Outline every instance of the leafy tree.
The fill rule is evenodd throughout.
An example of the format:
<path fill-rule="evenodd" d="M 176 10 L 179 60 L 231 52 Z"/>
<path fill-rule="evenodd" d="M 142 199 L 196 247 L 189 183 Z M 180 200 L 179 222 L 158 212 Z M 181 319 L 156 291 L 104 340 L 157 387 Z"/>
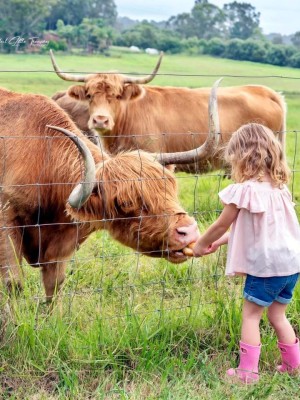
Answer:
<path fill-rule="evenodd" d="M 148 21 L 145 21 L 138 25 L 136 30 L 140 35 L 140 39 L 139 46 L 142 48 L 154 47 L 154 48 L 158 47 L 158 41 L 157 34 L 158 30 L 152 24 L 147 22 Z"/>
<path fill-rule="evenodd" d="M 242 3 L 236 1 L 224 5 L 223 9 L 226 15 L 227 19 L 229 38 L 247 39 L 251 37 L 259 27 L 260 21 L 260 13 L 255 11 L 257 10 L 249 3 Z"/>
<path fill-rule="evenodd" d="M 191 11 L 191 15 L 192 21 L 193 32 L 196 37 L 201 38 L 209 39 L 213 37 L 219 37 L 224 36 L 225 22 L 225 15 L 221 9 L 205 0 L 199 0 L 195 2 L 195 5 Z"/>
<path fill-rule="evenodd" d="M 167 22 L 167 28 L 172 29 L 176 32 L 183 38 L 187 38 L 195 36 L 195 32 L 194 25 L 192 17 L 189 13 L 181 13 L 176 16 L 172 16 Z"/>
<path fill-rule="evenodd" d="M 63 21 L 59 20 L 57 23 L 57 29 L 55 32 L 59 37 L 67 42 L 68 47 L 69 51 L 72 47 L 81 47 L 86 51 L 90 53 L 95 52 L 103 52 L 111 45 L 114 38 L 114 33 L 113 28 L 106 26 L 105 21 L 101 19 L 92 19 L 84 18 L 82 22 L 77 26 L 69 25 L 65 25 Z"/>
<path fill-rule="evenodd" d="M 100 18 L 94 19 L 84 18 L 82 22 L 78 27 L 78 34 L 79 40 L 82 46 L 90 53 L 97 51 L 102 52 L 108 49 L 112 43 L 114 35 L 113 29 L 107 26 L 104 20 Z"/>
<path fill-rule="evenodd" d="M 300 48 L 300 31 L 297 31 L 291 38 L 291 40 L 294 46 L 298 48 Z"/>
<path fill-rule="evenodd" d="M 199 39 L 195 37 L 189 37 L 191 38 L 183 39 L 182 42 L 182 50 L 188 52 L 186 53 L 195 55 L 199 54 L 204 54 L 205 52 L 206 44 L 206 40 L 202 39 Z"/>
<path fill-rule="evenodd" d="M 274 45 L 269 47 L 266 57 L 267 63 L 280 66 L 284 66 L 287 65 L 288 57 L 286 53 L 286 51 L 285 46 L 278 45 Z"/>
<path fill-rule="evenodd" d="M 79 41 L 79 30 L 77 26 L 69 25 L 65 25 L 63 21 L 58 19 L 57 24 L 57 28 L 56 32 L 60 38 L 64 39 L 66 41 L 68 49 L 70 50 L 72 48 L 73 44 Z"/>
<path fill-rule="evenodd" d="M 117 16 L 117 8 L 115 3 L 114 0 L 90 0 L 90 6 L 89 13 L 86 17 L 93 19 L 100 19 L 104 20 L 107 26 L 114 26 L 116 22 Z"/>
<path fill-rule="evenodd" d="M 223 39 L 218 38 L 213 38 L 208 41 L 207 42 L 205 48 L 205 53 L 208 54 L 215 56 L 221 56 L 224 54 L 226 47 L 226 46 Z"/>
<path fill-rule="evenodd" d="M 51 12 L 47 20 L 47 29 L 55 29 L 58 20 L 62 20 L 65 25 L 78 25 L 88 13 L 89 5 L 89 1 L 73 0 L 58 0 L 56 7 L 52 8 Z"/>
<path fill-rule="evenodd" d="M 221 9 L 205 0 L 197 0 L 190 13 L 184 13 L 171 17 L 168 22 L 168 27 L 174 30 L 183 38 L 187 38 L 194 37 L 208 39 L 214 37 L 219 37 L 224 35 L 224 29 L 225 15 Z"/>
<path fill-rule="evenodd" d="M 243 60 L 245 55 L 244 52 L 243 45 L 243 41 L 240 39 L 231 39 L 227 44 L 225 53 L 225 57 L 228 58 L 238 60 Z"/>
<path fill-rule="evenodd" d="M 171 53 L 177 53 L 182 51 L 183 45 L 179 36 L 180 35 L 174 34 L 170 35 L 170 31 L 166 29 L 161 29 L 157 28 L 147 21 L 143 21 L 143 22 L 137 25 L 133 28 L 127 30 L 123 32 L 117 38 L 115 44 L 129 47 L 133 45 L 143 49 L 149 48 L 156 48 L 163 51 Z"/>
<path fill-rule="evenodd" d="M 300 52 L 295 53 L 292 57 L 291 57 L 289 61 L 289 65 L 290 65 L 295 68 L 300 68 Z"/>
<path fill-rule="evenodd" d="M 119 36 L 117 43 L 127 46 L 133 45 L 145 49 L 149 47 L 156 48 L 158 47 L 159 33 L 160 30 L 147 21 L 143 21 L 132 28 L 123 32 L 122 31 L 121 40 Z"/>
<path fill-rule="evenodd" d="M 51 13 L 47 20 L 48 29 L 54 29 L 58 20 L 62 20 L 66 25 L 78 25 L 82 22 L 84 18 L 97 19 L 104 19 L 108 25 L 114 26 L 116 22 L 117 15 L 116 6 L 114 0 L 88 0 L 84 1 L 80 0 L 58 0 L 57 6 L 53 8 Z"/>
<path fill-rule="evenodd" d="M 123 32 L 119 34 L 118 34 L 114 42 L 115 45 L 120 46 L 125 46 L 129 47 L 133 45 L 139 47 L 138 43 L 140 42 L 140 35 L 139 33 L 134 31 L 135 30 L 127 30 Z"/>
<path fill-rule="evenodd" d="M 288 58 L 292 57 L 294 54 L 298 52 L 298 51 L 296 47 L 291 45 L 284 45 L 283 48 L 284 46 L 286 57 Z"/>
<path fill-rule="evenodd" d="M 205 53 L 218 56 L 239 60 L 244 60 L 256 62 L 265 62 L 267 51 L 263 43 L 258 41 L 249 39 L 244 41 L 240 39 L 232 39 L 227 42 L 225 42 L 218 38 L 214 38 L 206 42 Z"/>
<path fill-rule="evenodd" d="M 251 61 L 256 62 L 265 62 L 265 59 L 267 51 L 266 50 L 262 43 L 255 40 L 248 39 L 248 40 L 243 41 L 242 45 L 243 51 L 243 60 Z"/>
<path fill-rule="evenodd" d="M 182 51 L 183 47 L 182 41 L 179 37 L 178 35 L 170 35 L 170 32 L 166 30 L 161 30 L 159 33 L 158 37 L 157 44 L 158 49 L 168 53 L 174 54 L 179 53 Z"/>
<path fill-rule="evenodd" d="M 39 36 L 44 26 L 44 21 L 47 16 L 51 12 L 51 8 L 56 4 L 57 0 L 49 0 L 46 2 L 43 0 L 0 0 L 0 36 L 5 43 L 1 45 L 5 51 L 12 52 L 28 44 L 30 37 Z M 20 36 L 21 41 L 14 40 L 12 39 Z"/>
<path fill-rule="evenodd" d="M 40 48 L 40 53 L 45 53 L 49 54 L 49 50 L 51 49 L 55 51 L 55 52 L 60 51 L 67 51 L 68 49 L 68 47 L 65 41 L 63 40 L 58 41 L 56 40 L 49 40 L 47 45 L 44 46 Z"/>

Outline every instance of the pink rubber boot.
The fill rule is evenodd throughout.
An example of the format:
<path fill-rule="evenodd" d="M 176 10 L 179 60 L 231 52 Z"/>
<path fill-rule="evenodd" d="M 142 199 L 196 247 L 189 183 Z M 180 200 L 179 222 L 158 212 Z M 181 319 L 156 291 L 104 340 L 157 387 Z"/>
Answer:
<path fill-rule="evenodd" d="M 257 346 L 253 346 L 240 341 L 240 362 L 238 368 L 234 369 L 234 368 L 227 370 L 227 376 L 247 384 L 255 383 L 259 380 L 258 367 L 261 349 L 261 345 Z"/>
<path fill-rule="evenodd" d="M 277 366 L 277 371 L 281 373 L 287 372 L 292 374 L 295 373 L 300 372 L 300 356 L 299 339 L 296 339 L 296 343 L 291 345 L 278 342 L 278 348 L 280 349 L 282 360 L 282 365 Z"/>

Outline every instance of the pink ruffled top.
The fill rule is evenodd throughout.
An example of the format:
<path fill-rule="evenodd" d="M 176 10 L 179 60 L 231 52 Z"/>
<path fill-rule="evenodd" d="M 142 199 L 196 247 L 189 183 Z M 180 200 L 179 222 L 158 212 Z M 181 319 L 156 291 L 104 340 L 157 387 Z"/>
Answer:
<path fill-rule="evenodd" d="M 236 219 L 232 225 L 229 236 L 226 275 L 248 274 L 260 277 L 285 276 L 300 272 L 300 229 L 299 224 L 289 190 L 285 185 L 282 189 L 273 186 L 268 182 L 249 181 L 230 185 L 219 193 L 220 198 L 224 204 L 235 204 L 240 210 Z"/>

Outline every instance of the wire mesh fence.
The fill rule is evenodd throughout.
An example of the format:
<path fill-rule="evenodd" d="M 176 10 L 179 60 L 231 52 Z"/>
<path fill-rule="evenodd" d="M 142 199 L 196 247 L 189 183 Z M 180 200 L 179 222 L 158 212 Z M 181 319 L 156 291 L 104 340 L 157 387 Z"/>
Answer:
<path fill-rule="evenodd" d="M 62 307 L 62 316 L 72 324 L 77 317 L 83 325 L 93 325 L 98 319 L 112 321 L 120 318 L 153 316 L 159 325 L 166 313 L 174 313 L 180 318 L 189 319 L 206 309 L 212 309 L 219 302 L 218 294 L 241 297 L 241 286 L 237 281 L 227 282 L 223 277 L 225 258 L 225 249 L 205 259 L 190 259 L 181 264 L 172 264 L 170 236 L 165 233 L 160 241 L 164 248 L 163 257 L 150 244 L 156 241 L 159 231 L 170 231 L 170 221 L 183 211 L 178 212 L 178 205 L 170 207 L 170 191 L 175 200 L 175 191 L 168 186 L 173 177 L 166 168 L 161 167 L 158 175 L 145 170 L 145 159 L 139 144 L 141 139 L 150 146 L 157 138 L 157 134 L 133 132 L 130 138 L 137 148 L 135 174 L 126 178 L 120 173 L 129 168 L 128 164 L 118 165 L 119 180 L 99 173 L 92 196 L 101 196 L 97 206 L 105 211 L 100 215 L 94 209 L 86 219 L 70 219 L 58 203 L 57 196 L 58 191 L 64 194 L 65 200 L 79 180 L 67 177 L 71 161 L 64 154 L 68 154 L 72 145 L 67 138 L 56 136 L 37 136 L 29 129 L 24 138 L 17 135 L 0 136 L 2 149 L 1 170 L 1 234 L 2 268 L 6 269 L 15 260 L 14 269 L 24 268 L 24 295 L 18 298 L 19 307 L 35 307 L 33 324 L 37 330 L 45 323 L 43 286 L 37 273 L 28 266 L 44 268 L 62 268 L 68 263 L 67 276 L 59 296 Z M 184 210 L 196 219 L 201 231 L 220 213 L 221 207 L 217 193 L 230 182 L 227 172 L 224 168 L 211 169 L 209 164 L 203 173 L 195 164 L 190 172 L 174 172 L 179 192 L 180 202 Z M 284 133 L 287 139 L 287 158 L 292 172 L 290 186 L 298 215 L 300 192 L 299 129 L 287 129 Z M 159 135 L 161 141 L 177 140 L 179 136 L 190 137 L 192 142 L 199 143 L 198 137 L 207 133 L 163 133 Z M 19 157 L 21 151 L 34 156 L 18 164 L 18 181 L 14 177 L 12 158 Z M 84 174 L 82 160 L 77 150 L 72 162 L 81 178 Z M 18 243 L 27 246 L 25 258 L 21 258 L 13 240 L 7 239 L 19 235 Z M 108 159 L 103 148 L 98 148 L 98 167 L 104 169 Z M 32 196 L 24 209 L 20 209 L 17 200 L 12 197 L 11 193 L 17 196 Z M 111 187 L 116 191 L 123 189 L 119 199 L 115 196 L 108 198 L 110 193 L 102 188 Z M 253 79 L 272 78 L 293 79 L 297 82 L 298 77 L 270 76 L 249 76 Z M 53 166 L 53 153 L 57 146 L 63 150 Z M 57 251 L 70 245 L 70 235 L 72 235 L 72 252 Z M 136 225 L 134 237 L 129 239 L 132 224 Z M 14 220 L 12 226 L 9 211 L 14 206 Z M 138 183 L 139 190 L 131 193 L 132 187 Z M 119 136 L 114 137 L 110 135 L 108 140 L 117 140 Z M 28 218 L 27 208 L 34 210 Z M 247 76 L 231 76 L 243 80 Z M 33 74 L 46 71 L 25 71 Z M 18 146 L 19 150 L 16 156 L 13 150 Z M 59 178 L 60 171 L 64 174 L 64 179 Z M 201 74 L 197 77 L 215 77 Z M 45 256 L 51 247 L 51 256 Z M 153 205 L 159 199 L 160 205 Z M 57 259 L 54 254 L 62 254 Z M 149 248 L 144 247 L 148 240 Z M 121 164 L 122 158 L 115 163 Z M 4 261 L 9 253 L 8 262 Z M 31 172 L 35 178 L 29 177 Z"/>

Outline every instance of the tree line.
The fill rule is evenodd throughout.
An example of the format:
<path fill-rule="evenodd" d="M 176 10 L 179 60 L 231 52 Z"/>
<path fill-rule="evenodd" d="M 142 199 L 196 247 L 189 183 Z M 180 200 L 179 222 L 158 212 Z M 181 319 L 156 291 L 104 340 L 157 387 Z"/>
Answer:
<path fill-rule="evenodd" d="M 41 0 L 0 0 L 0 52 L 46 52 L 51 48 L 55 50 L 70 51 L 76 49 L 86 53 L 109 53 L 110 45 L 125 46 L 136 46 L 141 49 L 154 48 L 170 53 L 208 54 L 213 56 L 267 63 L 284 66 L 300 67 L 300 31 L 292 35 L 290 45 L 282 44 L 283 38 L 280 34 L 276 34 L 272 42 L 265 37 L 260 26 L 260 13 L 249 3 L 233 1 L 226 4 L 221 8 L 211 3 L 207 0 L 196 0 L 191 11 L 172 16 L 166 21 L 157 22 L 145 20 L 141 22 L 131 21 L 131 25 L 124 26 L 118 17 L 116 3 L 112 0 L 49 0 L 45 2 Z"/>

